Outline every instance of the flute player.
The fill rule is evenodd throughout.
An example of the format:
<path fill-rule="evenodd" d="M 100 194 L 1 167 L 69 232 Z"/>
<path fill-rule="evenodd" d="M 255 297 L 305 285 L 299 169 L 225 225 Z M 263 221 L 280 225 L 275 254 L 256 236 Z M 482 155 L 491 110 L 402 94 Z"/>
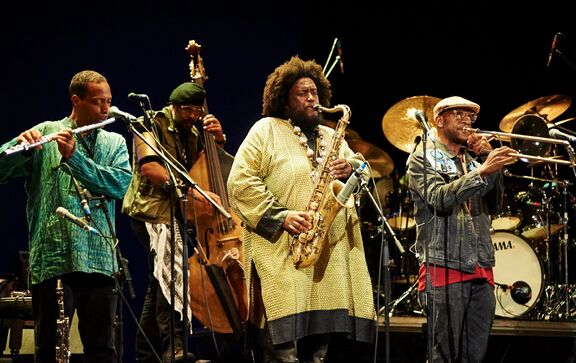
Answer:
<path fill-rule="evenodd" d="M 98 235 L 90 233 L 64 219 L 60 219 L 55 211 L 64 208 L 75 216 L 81 215 L 96 230 L 106 232 L 108 227 L 104 208 L 95 208 L 102 201 L 86 198 L 87 190 L 92 195 L 102 195 L 111 220 L 115 217 L 115 199 L 122 199 L 130 183 L 131 169 L 125 140 L 121 135 L 100 129 L 74 134 L 73 129 L 97 123 L 107 119 L 112 97 L 110 86 L 105 77 L 96 72 L 88 70 L 73 75 L 70 85 L 71 115 L 57 121 L 47 121 L 36 125 L 0 147 L 0 153 L 18 144 L 39 142 L 46 135 L 51 135 L 53 142 L 43 144 L 21 153 L 0 157 L 0 183 L 5 183 L 14 178 L 24 177 L 28 198 L 26 211 L 29 231 L 30 266 L 33 313 L 35 328 L 35 363 L 54 362 L 57 342 L 57 308 L 56 283 L 59 278 L 63 283 L 65 314 L 71 322 L 74 311 L 78 311 L 80 336 L 84 349 L 85 362 L 116 362 L 113 328 L 117 304 L 114 275 L 118 270 L 114 244 Z"/>

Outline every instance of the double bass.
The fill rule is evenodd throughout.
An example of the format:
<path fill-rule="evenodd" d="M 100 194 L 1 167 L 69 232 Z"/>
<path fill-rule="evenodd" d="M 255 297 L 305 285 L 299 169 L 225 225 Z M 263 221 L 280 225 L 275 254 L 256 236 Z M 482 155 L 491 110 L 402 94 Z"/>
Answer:
<path fill-rule="evenodd" d="M 213 134 L 203 131 L 204 149 L 188 173 L 203 190 L 211 191 L 220 197 L 222 207 L 230 214 L 232 218 L 226 218 L 214 208 L 209 211 L 194 208 L 194 203 L 190 203 L 186 212 L 188 222 L 196 226 L 197 238 L 195 252 L 189 259 L 189 301 L 193 316 L 211 330 L 220 333 L 233 333 L 237 338 L 243 331 L 248 315 L 247 296 L 243 266 L 242 225 L 236 214 L 231 210 L 225 183 L 229 172 L 233 157 L 216 144 Z M 191 39 L 186 49 L 190 56 L 190 75 L 193 82 L 203 87 L 204 82 L 207 78 L 200 52 L 200 45 Z M 204 105 L 204 114 L 208 114 L 207 102 L 205 98 Z M 192 189 L 189 189 L 189 200 L 194 201 L 192 197 Z"/>

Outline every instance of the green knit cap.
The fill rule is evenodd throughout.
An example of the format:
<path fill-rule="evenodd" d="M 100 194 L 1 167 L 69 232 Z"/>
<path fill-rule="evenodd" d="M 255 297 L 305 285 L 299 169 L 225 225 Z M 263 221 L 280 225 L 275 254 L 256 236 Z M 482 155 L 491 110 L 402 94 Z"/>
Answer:
<path fill-rule="evenodd" d="M 185 82 L 180 85 L 173 90 L 171 94 L 169 99 L 172 104 L 187 105 L 191 105 L 202 106 L 206 95 L 205 90 L 200 86 L 194 83 L 190 82 Z"/>

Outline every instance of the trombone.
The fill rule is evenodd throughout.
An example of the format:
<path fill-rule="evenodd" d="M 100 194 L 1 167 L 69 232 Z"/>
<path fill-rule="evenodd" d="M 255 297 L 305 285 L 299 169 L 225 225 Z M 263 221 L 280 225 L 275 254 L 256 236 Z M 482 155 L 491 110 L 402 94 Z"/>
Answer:
<path fill-rule="evenodd" d="M 497 138 L 501 137 L 522 139 L 532 141 L 556 144 L 564 145 L 570 147 L 569 141 L 550 138 L 518 134 L 513 133 L 509 133 L 490 131 L 483 130 L 476 128 L 463 127 L 463 131 L 467 132 L 483 134 L 495 136 Z M 554 159 L 555 158 L 537 156 L 518 153 L 512 153 L 508 155 L 522 159 L 534 160 L 546 162 L 550 162 L 559 164 L 572 166 L 573 165 L 571 161 Z"/>

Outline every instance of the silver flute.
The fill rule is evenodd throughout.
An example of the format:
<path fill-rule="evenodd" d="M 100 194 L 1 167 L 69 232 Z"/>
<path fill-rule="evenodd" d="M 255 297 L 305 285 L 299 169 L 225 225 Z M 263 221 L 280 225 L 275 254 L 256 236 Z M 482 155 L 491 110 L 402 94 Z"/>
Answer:
<path fill-rule="evenodd" d="M 53 133 L 45 136 L 42 136 L 40 140 L 32 143 L 28 143 L 24 142 L 14 146 L 4 151 L 4 155 L 9 155 L 20 152 L 25 151 L 54 140 L 57 133 Z M 100 128 L 112 123 L 117 119 L 114 118 L 110 118 L 101 122 L 80 127 L 72 130 L 74 134 L 82 133 L 93 129 Z"/>

